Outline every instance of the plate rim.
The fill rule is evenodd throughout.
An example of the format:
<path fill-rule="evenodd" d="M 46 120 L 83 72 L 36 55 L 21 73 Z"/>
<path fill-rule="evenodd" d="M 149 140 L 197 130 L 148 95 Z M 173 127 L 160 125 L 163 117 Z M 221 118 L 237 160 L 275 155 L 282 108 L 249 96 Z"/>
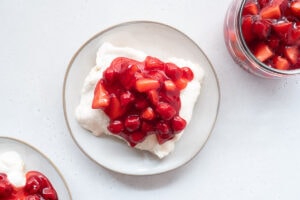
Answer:
<path fill-rule="evenodd" d="M 20 139 L 8 136 L 0 136 L 0 140 L 4 139 L 7 140 L 13 141 L 28 147 L 29 148 L 39 154 L 49 162 L 50 164 L 54 169 L 58 175 L 61 179 L 67 191 L 70 198 L 70 200 L 72 200 L 72 197 L 70 189 L 67 183 L 67 182 L 62 174 L 58 168 L 51 159 L 38 149 L 32 145 L 27 142 Z M 31 169 L 34 170 L 39 170 L 37 169 Z"/>
<path fill-rule="evenodd" d="M 214 129 L 216 122 L 218 118 L 221 100 L 221 95 L 219 79 L 217 75 L 216 71 L 211 62 L 207 56 L 197 43 L 189 37 L 189 36 L 178 29 L 166 24 L 160 22 L 143 20 L 136 20 L 134 21 L 129 21 L 116 24 L 102 30 L 98 32 L 84 42 L 75 52 L 71 58 L 70 62 L 69 62 L 64 76 L 62 92 L 63 110 L 64 116 L 67 127 L 72 138 L 76 145 L 80 150 L 83 153 L 96 164 L 110 171 L 115 172 L 126 175 L 139 176 L 156 175 L 172 171 L 187 164 L 196 157 L 206 144 L 212 133 Z M 69 122 L 68 115 L 66 109 L 66 87 L 68 76 L 75 59 L 82 50 L 92 41 L 103 34 L 115 28 L 129 25 L 134 24 L 142 24 L 140 23 L 149 24 L 153 24 L 163 26 L 173 30 L 179 33 L 193 44 L 194 44 L 197 49 L 202 53 L 206 60 L 209 64 L 216 81 L 218 102 L 217 103 L 216 113 L 208 135 L 203 144 L 193 156 L 192 156 L 185 162 L 181 165 L 174 167 L 170 169 L 159 172 L 145 173 L 132 173 L 124 172 L 112 169 L 100 163 L 86 152 L 81 146 L 75 138 Z"/>

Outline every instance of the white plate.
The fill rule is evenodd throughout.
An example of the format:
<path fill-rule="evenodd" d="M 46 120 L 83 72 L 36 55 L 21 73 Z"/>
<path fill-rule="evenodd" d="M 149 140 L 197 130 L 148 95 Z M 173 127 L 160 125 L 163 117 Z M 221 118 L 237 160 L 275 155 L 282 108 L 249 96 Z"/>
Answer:
<path fill-rule="evenodd" d="M 65 181 L 62 176 L 58 170 L 50 160 L 35 148 L 21 141 L 12 138 L 4 137 L 0 137 L 0 154 L 1 154 L 7 151 L 14 151 L 18 152 L 21 156 L 25 164 L 25 171 L 38 171 L 44 174 L 50 181 L 53 186 L 57 192 L 59 199 L 68 200 L 72 199 L 68 188 Z"/>
<path fill-rule="evenodd" d="M 205 143 L 213 129 L 216 119 L 218 111 L 220 94 L 218 81 L 214 70 L 210 62 L 200 48 L 189 38 L 181 32 L 169 26 L 163 24 L 152 22 L 139 21 L 121 24 L 102 31 L 90 39 L 76 52 L 69 65 L 65 76 L 63 94 L 64 112 L 66 121 L 71 134 L 74 140 L 81 150 L 89 157 L 97 163 L 104 167 L 117 172 L 133 175 L 147 175 L 160 173 L 172 170 L 188 162 L 198 153 Z M 142 51 L 150 55 L 163 59 L 169 57 L 179 57 L 199 64 L 205 70 L 205 76 L 202 87 L 201 93 L 194 110 L 194 115 L 190 123 L 187 127 L 180 141 L 176 143 L 175 151 L 165 158 L 161 160 L 153 156 L 148 153 L 130 148 L 123 142 L 115 140 L 110 137 L 95 137 L 86 130 L 79 126 L 75 118 L 75 108 L 79 104 L 80 94 L 84 79 L 95 64 L 96 55 L 97 49 L 105 42 L 109 42 L 117 46 L 128 46 Z"/>

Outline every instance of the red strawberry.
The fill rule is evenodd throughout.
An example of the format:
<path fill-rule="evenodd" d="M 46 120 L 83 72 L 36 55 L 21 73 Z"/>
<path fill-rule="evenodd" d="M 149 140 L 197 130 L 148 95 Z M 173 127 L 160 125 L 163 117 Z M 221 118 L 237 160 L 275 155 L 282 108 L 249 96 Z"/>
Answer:
<path fill-rule="evenodd" d="M 260 15 L 262 19 L 279 19 L 281 17 L 281 13 L 280 6 L 278 5 L 269 5 L 265 7 L 260 11 Z"/>
<path fill-rule="evenodd" d="M 177 79 L 175 82 L 176 87 L 180 90 L 184 89 L 184 87 L 185 89 L 188 83 L 188 80 L 184 78 L 180 78 L 181 79 Z"/>
<path fill-rule="evenodd" d="M 252 32 L 260 39 L 266 39 L 269 35 L 271 31 L 271 25 L 269 20 L 265 20 L 261 19 L 262 20 L 257 20 L 253 23 L 252 28 Z"/>
<path fill-rule="evenodd" d="M 256 2 L 254 1 L 249 1 L 245 3 L 242 14 L 243 16 L 246 15 L 257 15 L 258 13 L 258 6 Z"/>
<path fill-rule="evenodd" d="M 272 25 L 273 30 L 277 33 L 277 35 L 281 37 L 282 38 L 286 38 L 291 30 L 292 30 L 292 23 L 290 22 L 284 22 L 282 23 L 276 23 Z"/>
<path fill-rule="evenodd" d="M 192 81 L 194 77 L 194 74 L 192 70 L 188 67 L 183 67 L 181 68 L 182 74 L 182 78 L 184 78 L 188 80 L 188 81 Z"/>
<path fill-rule="evenodd" d="M 137 91 L 141 92 L 145 92 L 150 90 L 157 89 L 161 86 L 160 85 L 159 81 L 153 79 L 147 78 L 143 78 L 138 80 L 137 79 L 135 87 Z"/>
<path fill-rule="evenodd" d="M 253 52 L 256 58 L 262 62 L 273 56 L 273 52 L 272 51 L 267 45 L 263 43 L 259 43 L 254 50 L 254 52 Z"/>
<path fill-rule="evenodd" d="M 298 60 L 299 50 L 298 52 L 298 47 L 296 46 L 289 46 L 291 47 L 286 47 L 284 51 L 284 54 L 287 59 L 293 64 L 296 64 Z"/>
<path fill-rule="evenodd" d="M 252 26 L 254 22 L 253 17 L 254 16 L 244 16 L 242 19 L 242 23 L 241 27 L 243 36 L 245 41 L 248 42 L 250 42 L 254 39 L 254 35 L 252 33 Z"/>
<path fill-rule="evenodd" d="M 3 173 L 0 173 L 0 199 L 4 199 L 9 198 L 11 197 L 14 191 L 13 187 L 7 178 L 7 175 Z"/>
<path fill-rule="evenodd" d="M 166 75 L 174 81 L 180 78 L 181 78 L 182 74 L 182 72 L 178 66 L 172 63 L 166 63 L 166 66 L 165 71 Z"/>
<path fill-rule="evenodd" d="M 140 131 L 135 131 L 137 132 L 133 132 L 129 134 L 129 138 L 128 138 L 130 143 L 131 143 L 132 146 L 134 146 L 138 143 L 140 143 L 145 139 L 146 135 L 145 133 Z"/>
<path fill-rule="evenodd" d="M 105 111 L 110 118 L 111 119 L 113 120 L 119 118 L 117 117 L 121 117 L 124 114 L 125 110 L 125 108 L 121 106 L 119 99 L 114 95 L 111 95 L 110 101 L 110 105 L 105 109 Z"/>
<path fill-rule="evenodd" d="M 160 122 L 156 125 L 156 129 L 158 133 L 157 132 L 156 137 L 157 139 L 159 144 L 162 144 L 167 141 L 173 138 L 174 136 L 174 134 L 172 134 L 171 130 L 169 126 L 169 125 L 164 122 Z"/>
<path fill-rule="evenodd" d="M 134 101 L 135 99 L 134 95 L 129 91 L 124 91 L 126 92 L 122 92 L 120 96 L 120 102 L 121 106 L 126 106 Z"/>
<path fill-rule="evenodd" d="M 289 64 L 288 60 L 280 56 L 276 56 L 273 58 L 274 68 L 281 70 L 285 70 L 289 69 Z"/>
<path fill-rule="evenodd" d="M 266 6 L 269 2 L 271 0 L 258 0 L 259 7 L 262 8 Z"/>
<path fill-rule="evenodd" d="M 175 83 L 171 80 L 167 80 L 165 81 L 164 82 L 164 87 L 166 91 L 175 91 L 177 87 L 176 87 Z"/>
<path fill-rule="evenodd" d="M 157 90 L 149 90 L 147 94 L 150 101 L 153 105 L 157 105 L 159 100 L 159 96 Z"/>
<path fill-rule="evenodd" d="M 116 134 L 120 133 L 124 130 L 124 126 L 122 122 L 123 121 L 117 120 L 113 120 L 115 121 L 111 121 L 107 128 L 110 132 Z"/>
<path fill-rule="evenodd" d="M 162 119 L 167 120 L 169 120 L 175 116 L 176 112 L 176 111 L 170 104 L 163 102 L 159 102 L 156 108 L 156 112 L 160 115 Z"/>
<path fill-rule="evenodd" d="M 150 70 L 156 69 L 163 70 L 164 70 L 164 63 L 160 60 L 157 58 L 149 56 L 147 56 L 145 60 L 145 69 Z"/>
<path fill-rule="evenodd" d="M 110 99 L 108 91 L 105 88 L 103 84 L 103 82 L 102 80 L 98 82 L 94 91 L 94 96 L 92 104 L 92 108 L 95 109 L 104 108 L 108 106 L 110 102 Z"/>
<path fill-rule="evenodd" d="M 295 2 L 291 2 L 290 7 L 291 11 L 295 16 L 300 17 L 300 1 L 293 1 Z"/>
<path fill-rule="evenodd" d="M 147 120 L 151 120 L 155 118 L 155 114 L 154 110 L 150 107 L 148 107 L 142 112 L 141 117 L 142 118 Z"/>
<path fill-rule="evenodd" d="M 52 188 L 47 187 L 43 189 L 41 193 L 44 198 L 44 199 L 49 200 L 54 200 L 58 199 L 57 196 L 56 191 Z"/>
<path fill-rule="evenodd" d="M 172 120 L 172 127 L 174 131 L 182 131 L 186 126 L 186 121 L 184 119 L 177 115 L 178 116 L 175 116 Z"/>
<path fill-rule="evenodd" d="M 124 125 L 127 131 L 128 130 L 130 132 L 132 132 L 138 129 L 139 129 L 140 125 L 140 119 L 138 115 L 131 115 L 127 116 L 127 117 L 124 122 Z"/>

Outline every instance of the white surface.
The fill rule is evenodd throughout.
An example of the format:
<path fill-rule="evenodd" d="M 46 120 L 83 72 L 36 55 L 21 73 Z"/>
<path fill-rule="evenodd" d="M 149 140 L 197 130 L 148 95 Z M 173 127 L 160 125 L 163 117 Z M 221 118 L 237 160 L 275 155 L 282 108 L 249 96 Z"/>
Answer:
<path fill-rule="evenodd" d="M 85 153 L 98 163 L 103 166 L 118 172 L 134 175 L 143 175 L 156 174 L 172 170 L 184 164 L 192 159 L 199 151 L 203 146 L 211 132 L 212 128 L 215 123 L 219 104 L 219 89 L 215 74 L 208 60 L 198 46 L 180 32 L 162 24 L 147 22 L 137 22 L 133 23 L 124 23 L 96 36 L 80 49 L 75 58 L 71 61 L 66 78 L 64 88 L 64 107 L 69 126 L 75 141 Z M 181 109 L 185 111 L 180 113 L 183 118 L 190 122 L 183 133 L 178 133 L 173 141 L 169 141 L 160 146 L 156 145 L 157 141 L 154 135 L 145 139 L 145 143 L 154 143 L 147 147 L 147 144 L 140 143 L 138 148 L 152 150 L 151 146 L 154 146 L 154 151 L 158 156 L 169 153 L 173 148 L 174 142 L 176 142 L 176 149 L 166 158 L 162 159 L 152 156 L 144 151 L 136 151 L 126 145 L 124 141 L 118 141 L 104 136 L 97 138 L 88 131 L 80 126 L 80 122 L 89 130 L 98 133 L 107 128 L 107 124 L 101 115 L 97 110 L 92 110 L 90 106 L 92 102 L 94 92 L 94 88 L 99 79 L 99 75 L 93 71 L 91 76 L 90 71 L 94 66 L 97 50 L 101 45 L 102 57 L 97 57 L 97 68 L 101 67 L 100 61 L 110 60 L 107 64 L 109 66 L 113 59 L 112 55 L 109 51 L 113 52 L 114 58 L 125 55 L 130 58 L 142 61 L 148 55 L 154 56 L 159 58 L 166 62 L 172 62 L 181 67 L 189 65 L 195 74 L 194 79 L 182 93 L 192 93 L 196 96 L 189 95 L 189 101 L 181 96 Z M 201 94 L 196 105 L 195 102 L 200 91 L 200 81 L 204 70 L 205 76 L 202 82 Z M 120 45 L 118 48 L 114 47 L 102 45 L 103 42 L 108 42 L 114 45 Z M 75 110 L 82 115 L 76 121 Z M 191 122 L 190 120 L 193 108 L 195 112 Z M 121 47 L 131 47 L 130 51 L 124 49 Z M 122 37 L 122 45 L 117 43 Z M 85 91 L 81 97 L 81 90 Z M 177 142 L 181 134 L 183 137 Z M 99 73 L 102 76 L 103 69 Z M 197 87 L 191 87 L 194 83 Z M 169 49 L 174 49 L 170 53 Z M 87 76 L 89 81 L 85 81 Z M 182 59 L 189 60 L 184 62 Z"/>
<path fill-rule="evenodd" d="M 1 100 L 0 109 L 0 135 L 13 136 L 28 142 L 46 154 L 57 166 L 63 174 L 69 186 L 75 200 L 103 198 L 107 200 L 122 199 L 171 199 L 194 199 L 211 200 L 215 199 L 232 200 L 268 199 L 273 200 L 298 200 L 300 196 L 300 155 L 300 128 L 299 124 L 300 110 L 300 77 L 281 80 L 267 80 L 250 75 L 234 64 L 225 47 L 223 40 L 223 21 L 230 0 L 215 1 L 193 0 L 195 1 L 171 0 L 160 1 L 156 0 L 140 1 L 135 0 L 111 1 L 92 0 L 76 1 L 46 1 L 2 0 L 0 4 L 0 72 L 1 76 L 0 83 Z M 83 42 L 99 31 L 112 25 L 129 20 L 151 20 L 166 23 L 186 33 L 203 49 L 216 69 L 221 84 L 221 106 L 216 126 L 204 149 L 187 165 L 174 171 L 160 175 L 141 177 L 122 175 L 105 170 L 91 161 L 80 151 L 71 138 L 64 120 L 62 105 L 62 88 L 65 71 L 72 55 Z"/>

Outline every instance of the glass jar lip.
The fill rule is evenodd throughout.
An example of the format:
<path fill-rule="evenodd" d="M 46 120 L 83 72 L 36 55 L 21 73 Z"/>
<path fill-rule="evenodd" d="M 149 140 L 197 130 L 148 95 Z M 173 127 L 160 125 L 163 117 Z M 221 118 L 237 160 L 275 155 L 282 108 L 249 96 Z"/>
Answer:
<path fill-rule="evenodd" d="M 252 53 L 248 47 L 244 39 L 242 32 L 241 24 L 242 18 L 242 11 L 245 4 L 248 0 L 241 0 L 241 2 L 240 6 L 238 10 L 237 21 L 238 33 L 242 46 L 244 49 L 246 54 L 261 67 L 265 70 L 270 71 L 274 73 L 285 75 L 293 75 L 300 74 L 300 69 L 286 70 L 279 70 L 271 67 L 263 63 L 256 58 Z"/>

